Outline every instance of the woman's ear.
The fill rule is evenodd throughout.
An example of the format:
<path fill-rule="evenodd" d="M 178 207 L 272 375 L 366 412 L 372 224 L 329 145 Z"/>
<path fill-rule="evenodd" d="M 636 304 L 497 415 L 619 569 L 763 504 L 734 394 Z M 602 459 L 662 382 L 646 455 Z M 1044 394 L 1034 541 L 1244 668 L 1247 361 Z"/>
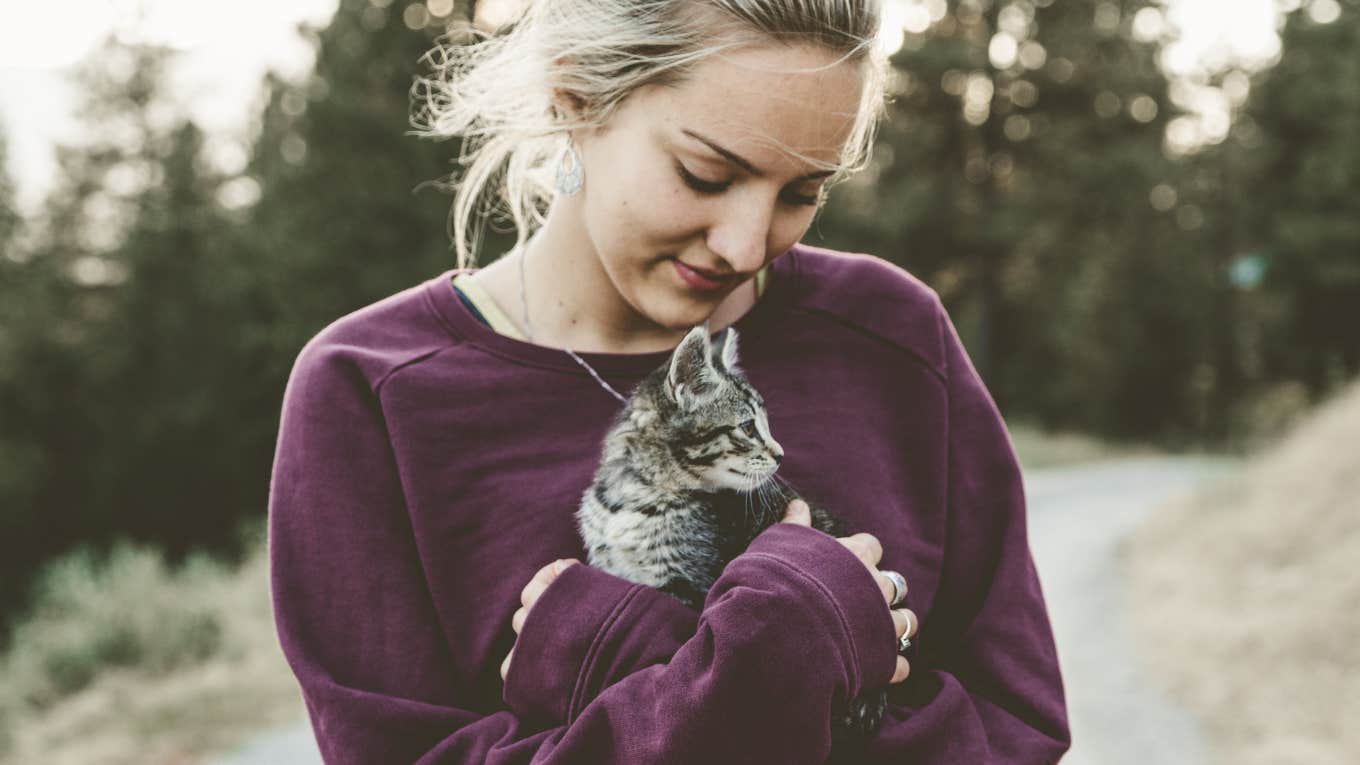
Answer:
<path fill-rule="evenodd" d="M 563 122 L 575 122 L 582 119 L 585 107 L 585 100 L 578 95 L 561 88 L 555 88 L 550 105 L 550 110 L 554 118 Z"/>

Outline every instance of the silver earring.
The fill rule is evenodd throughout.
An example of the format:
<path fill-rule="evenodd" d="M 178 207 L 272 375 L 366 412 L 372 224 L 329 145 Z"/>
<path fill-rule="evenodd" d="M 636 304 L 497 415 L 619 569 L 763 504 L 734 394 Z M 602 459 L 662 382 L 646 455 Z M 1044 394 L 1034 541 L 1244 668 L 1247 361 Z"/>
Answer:
<path fill-rule="evenodd" d="M 560 193 L 568 196 L 576 194 L 583 185 L 583 172 L 579 155 L 568 138 L 568 145 L 562 162 L 558 164 L 555 180 L 556 190 Z"/>

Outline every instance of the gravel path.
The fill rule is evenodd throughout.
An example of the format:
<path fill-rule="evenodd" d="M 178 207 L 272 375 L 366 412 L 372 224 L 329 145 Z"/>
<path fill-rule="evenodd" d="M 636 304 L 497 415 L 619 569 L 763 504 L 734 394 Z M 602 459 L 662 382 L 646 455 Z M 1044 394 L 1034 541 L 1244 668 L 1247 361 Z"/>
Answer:
<path fill-rule="evenodd" d="M 1074 744 L 1063 765 L 1205 765 L 1209 760 L 1194 719 L 1144 680 L 1130 636 L 1126 592 L 1118 559 L 1118 545 L 1160 502 L 1228 469 L 1225 461 L 1187 458 L 1138 458 L 1027 472 L 1026 480 L 1031 544 L 1053 623 L 1065 683 Z M 214 761 L 211 765 L 321 765 L 310 729 L 304 724 L 261 733 L 231 755 Z"/>
<path fill-rule="evenodd" d="M 1221 460 L 1146 457 L 1030 473 L 1026 482 L 1032 548 L 1053 625 L 1066 689 L 1074 745 L 1063 765 L 1202 765 L 1210 760 L 1194 719 L 1155 688 L 1143 675 L 1131 637 L 1126 590 L 1118 555 L 1119 543 L 1154 509 L 1167 499 L 1227 470 L 1229 464 Z"/>

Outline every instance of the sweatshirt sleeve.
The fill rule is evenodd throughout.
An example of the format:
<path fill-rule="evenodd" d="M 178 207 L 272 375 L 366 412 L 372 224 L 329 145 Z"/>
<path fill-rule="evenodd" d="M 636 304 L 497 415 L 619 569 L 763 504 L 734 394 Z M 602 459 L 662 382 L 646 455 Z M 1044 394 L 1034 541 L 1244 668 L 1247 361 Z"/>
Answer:
<path fill-rule="evenodd" d="M 865 759 L 866 763 L 899 763 L 907 760 L 922 765 L 1037 765 L 1057 762 L 1070 745 L 1063 687 L 1053 637 L 1027 538 L 1025 497 L 1017 460 L 1002 418 L 965 351 L 953 325 L 941 305 L 938 315 L 945 356 L 948 400 L 948 541 L 940 586 L 929 621 L 921 624 L 910 678 L 900 686 L 891 687 L 886 718 Z"/>
<path fill-rule="evenodd" d="M 686 763 L 690 762 L 821 763 L 830 747 L 829 713 L 834 700 L 886 682 L 892 671 L 892 626 L 886 607 L 871 608 L 877 589 L 865 568 L 835 540 L 810 528 L 787 526 L 769 530 L 716 581 L 694 626 L 669 659 L 629 673 L 596 693 L 575 695 L 563 723 L 545 726 L 511 710 L 471 710 L 455 704 L 453 658 L 457 652 L 440 627 L 415 544 L 398 472 L 375 389 L 342 345 L 315 344 L 300 354 L 286 391 L 269 497 L 271 582 L 279 641 L 301 687 L 321 752 L 328 763 Z"/>
<path fill-rule="evenodd" d="M 700 613 L 656 588 L 630 582 L 597 568 L 584 564 L 567 567 L 539 596 L 517 637 L 513 659 L 505 680 L 504 700 L 509 708 L 523 718 L 542 723 L 561 724 L 578 714 L 600 691 L 639 669 L 667 662 L 696 631 Z"/>

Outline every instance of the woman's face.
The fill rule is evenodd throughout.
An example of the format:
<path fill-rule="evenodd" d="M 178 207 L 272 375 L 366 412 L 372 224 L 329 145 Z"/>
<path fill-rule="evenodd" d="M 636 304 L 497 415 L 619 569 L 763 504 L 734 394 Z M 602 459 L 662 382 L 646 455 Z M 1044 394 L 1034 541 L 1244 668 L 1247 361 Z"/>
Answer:
<path fill-rule="evenodd" d="M 734 289 L 800 240 L 813 219 L 821 185 L 829 174 L 797 155 L 835 163 L 853 126 L 862 86 L 862 71 L 856 63 L 835 63 L 835 53 L 816 47 L 752 47 L 707 60 L 677 87 L 648 87 L 628 96 L 604 128 L 576 138 L 586 180 L 581 193 L 571 200 L 582 217 L 583 231 L 619 296 L 639 315 L 661 326 L 680 330 L 705 321 Z"/>

